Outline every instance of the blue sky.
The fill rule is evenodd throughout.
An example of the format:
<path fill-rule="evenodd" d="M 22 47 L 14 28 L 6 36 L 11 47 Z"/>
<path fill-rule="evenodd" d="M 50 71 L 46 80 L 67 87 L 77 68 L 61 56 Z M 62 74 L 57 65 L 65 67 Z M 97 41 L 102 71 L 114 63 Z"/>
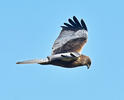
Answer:
<path fill-rule="evenodd" d="M 124 1 L 122 0 L 74 0 L 60 0 L 62 1 L 56 0 L 10 0 L 4 0 L 0 2 L 0 65 L 0 100 L 124 100 L 124 57 L 123 59 L 124 53 L 124 17 L 124 5 L 123 7 Z M 67 18 L 72 18 L 73 15 L 77 16 L 79 19 L 83 18 L 87 25 L 89 32 L 89 38 L 87 44 L 84 48 L 82 53 L 88 55 L 92 60 L 92 67 L 88 70 L 84 67 L 80 67 L 72 69 L 67 69 L 51 65 L 47 66 L 33 65 L 15 65 L 16 61 L 35 58 L 44 58 L 51 54 L 51 48 L 54 41 L 59 34 L 61 30 L 60 26 L 65 22 L 67 22 Z"/>

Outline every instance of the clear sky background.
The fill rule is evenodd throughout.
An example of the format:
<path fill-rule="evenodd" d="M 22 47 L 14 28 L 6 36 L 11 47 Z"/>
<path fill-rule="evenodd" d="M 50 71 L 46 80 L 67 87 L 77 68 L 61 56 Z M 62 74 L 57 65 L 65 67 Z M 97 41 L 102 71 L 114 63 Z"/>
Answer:
<path fill-rule="evenodd" d="M 9 0 L 1 0 L 0 3 L 0 100 L 124 100 L 124 37 L 124 1 L 122 0 L 60 0 Z M 70 18 L 75 15 L 79 19 L 83 18 L 88 27 L 89 33 L 89 38 L 87 44 L 84 48 L 83 53 L 91 57 L 92 61 L 91 67 L 88 71 L 86 67 L 81 67 L 70 69 L 68 69 L 50 65 L 48 66 L 41 66 L 36 64 L 32 65 L 16 65 L 16 61 L 31 59 L 36 58 L 44 58 L 51 54 L 51 48 L 54 41 L 57 37 L 61 30 L 60 26 Z"/>

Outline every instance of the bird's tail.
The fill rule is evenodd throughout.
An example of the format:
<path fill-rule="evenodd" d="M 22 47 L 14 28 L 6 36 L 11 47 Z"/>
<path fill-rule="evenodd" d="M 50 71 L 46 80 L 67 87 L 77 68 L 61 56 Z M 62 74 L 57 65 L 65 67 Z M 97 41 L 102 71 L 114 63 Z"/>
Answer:
<path fill-rule="evenodd" d="M 16 64 L 49 64 L 49 62 L 48 58 L 44 58 L 46 59 L 37 59 L 27 60 L 19 62 L 16 62 Z"/>

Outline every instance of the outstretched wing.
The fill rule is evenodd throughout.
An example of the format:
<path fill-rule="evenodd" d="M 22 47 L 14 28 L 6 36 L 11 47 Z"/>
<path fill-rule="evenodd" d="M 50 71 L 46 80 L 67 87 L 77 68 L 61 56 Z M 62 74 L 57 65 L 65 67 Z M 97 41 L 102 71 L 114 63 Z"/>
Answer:
<path fill-rule="evenodd" d="M 68 19 L 68 20 L 70 24 L 66 23 L 63 24 L 66 26 L 61 26 L 62 28 L 62 30 L 60 34 L 57 39 L 56 39 L 52 48 L 52 55 L 62 53 L 73 52 L 77 52 L 79 53 L 82 49 L 82 48 L 86 42 L 88 37 L 88 31 L 86 25 L 83 20 L 82 18 L 81 20 L 81 24 L 75 16 L 73 16 L 73 21 L 72 19 Z"/>

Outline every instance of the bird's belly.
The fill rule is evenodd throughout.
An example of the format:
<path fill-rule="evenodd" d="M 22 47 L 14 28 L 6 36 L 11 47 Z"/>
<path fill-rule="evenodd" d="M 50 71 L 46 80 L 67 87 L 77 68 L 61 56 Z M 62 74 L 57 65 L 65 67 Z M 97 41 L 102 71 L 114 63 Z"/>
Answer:
<path fill-rule="evenodd" d="M 79 66 L 80 65 L 73 62 L 75 61 L 71 62 L 73 61 L 63 61 L 57 60 L 50 63 L 53 65 L 59 66 L 63 67 L 68 68 L 74 68 Z"/>

